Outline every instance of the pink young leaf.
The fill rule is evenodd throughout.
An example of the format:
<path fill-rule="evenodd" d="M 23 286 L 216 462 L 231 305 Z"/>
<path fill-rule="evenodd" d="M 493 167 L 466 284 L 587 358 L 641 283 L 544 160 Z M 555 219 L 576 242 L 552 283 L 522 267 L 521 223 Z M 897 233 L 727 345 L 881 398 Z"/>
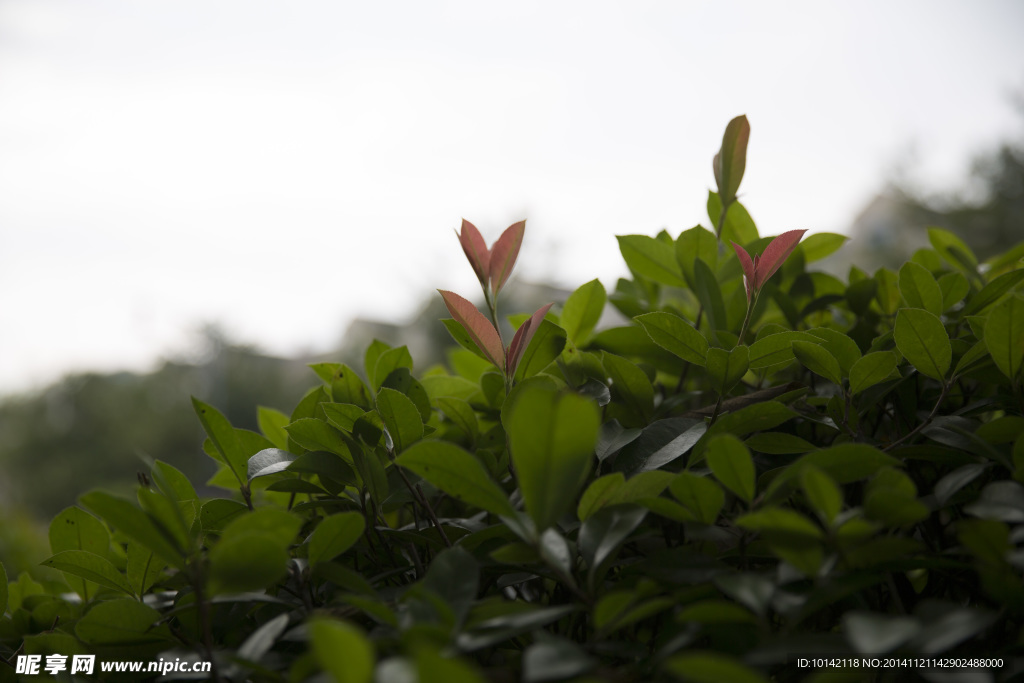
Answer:
<path fill-rule="evenodd" d="M 754 284 L 755 289 L 760 289 L 764 284 L 781 266 L 799 243 L 806 230 L 802 229 L 783 233 L 770 242 L 761 255 L 756 268 L 756 280 Z"/>
<path fill-rule="evenodd" d="M 744 275 L 744 280 L 748 301 L 751 299 L 754 286 L 756 270 L 755 266 L 746 250 L 735 242 L 731 242 L 741 265 Z"/>
<path fill-rule="evenodd" d="M 497 294 L 506 282 L 514 267 L 524 237 L 525 221 L 521 221 L 514 224 L 505 230 L 495 243 L 491 251 L 489 269 L 491 289 L 493 293 Z"/>
<path fill-rule="evenodd" d="M 455 293 L 443 290 L 438 290 L 442 296 L 446 306 L 453 318 L 463 326 L 472 340 L 492 363 L 504 372 L 504 359 L 503 346 L 498 332 L 493 325 L 472 303 Z"/>
<path fill-rule="evenodd" d="M 466 256 L 478 278 L 482 286 L 486 286 L 488 281 L 490 253 L 482 236 L 476 227 L 464 218 L 462 222 L 461 233 L 458 233 L 458 238 Z"/>
<path fill-rule="evenodd" d="M 544 317 L 553 304 L 547 304 L 539 309 L 526 321 L 519 327 L 509 347 L 506 362 L 507 373 L 511 378 L 515 374 L 522 356 L 539 327 Z"/>

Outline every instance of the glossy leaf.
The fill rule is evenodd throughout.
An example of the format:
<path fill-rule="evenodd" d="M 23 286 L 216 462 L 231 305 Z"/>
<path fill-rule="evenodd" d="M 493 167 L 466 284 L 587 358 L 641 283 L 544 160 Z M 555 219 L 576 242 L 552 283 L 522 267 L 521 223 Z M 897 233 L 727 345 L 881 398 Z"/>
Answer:
<path fill-rule="evenodd" d="M 850 368 L 850 389 L 852 394 L 857 394 L 891 377 L 897 366 L 898 361 L 896 355 L 890 351 L 877 351 L 865 355 Z"/>
<path fill-rule="evenodd" d="M 713 270 L 717 267 L 719 242 L 714 233 L 699 225 L 681 233 L 675 242 L 676 258 L 688 286 L 692 289 L 695 283 L 694 274 L 694 262 L 698 259 L 702 260 Z"/>
<path fill-rule="evenodd" d="M 939 318 L 929 312 L 918 309 L 901 309 L 898 313 L 894 329 L 894 338 L 898 349 L 922 374 L 942 382 L 951 364 L 952 352 L 949 338 Z"/>
<path fill-rule="evenodd" d="M 916 263 L 908 261 L 901 267 L 898 277 L 898 285 L 903 298 L 910 307 L 925 310 L 935 315 L 940 315 L 945 308 L 943 304 L 943 296 L 937 281 L 927 269 Z"/>
<path fill-rule="evenodd" d="M 644 329 L 653 341 L 657 344 L 685 361 L 704 366 L 708 348 L 708 342 L 701 333 L 683 319 L 670 313 L 664 312 L 654 312 L 639 316 L 635 319 Z"/>
<path fill-rule="evenodd" d="M 591 469 L 599 424 L 599 413 L 595 404 L 577 394 L 561 394 L 536 385 L 522 385 L 514 399 L 506 402 L 502 410 L 502 422 L 508 437 L 513 461 L 526 508 L 539 530 L 546 529 L 557 521 L 571 506 Z"/>
<path fill-rule="evenodd" d="M 648 236 L 638 235 L 626 235 L 617 237 L 621 254 L 631 270 L 641 276 L 662 284 L 677 287 L 685 287 L 686 283 L 683 277 L 681 268 L 676 260 L 674 248 Z"/>
<path fill-rule="evenodd" d="M 729 351 L 718 348 L 710 348 L 707 353 L 706 364 L 708 373 L 713 383 L 713 388 L 721 395 L 728 393 L 742 378 L 748 369 L 748 347 L 741 345 Z"/>
<path fill-rule="evenodd" d="M 344 512 L 331 515 L 322 520 L 310 536 L 309 541 L 308 558 L 311 565 L 331 560 L 343 553 L 355 544 L 362 535 L 365 529 L 365 520 L 359 512 Z"/>
<path fill-rule="evenodd" d="M 1014 383 L 1018 382 L 1024 356 L 1024 298 L 1014 295 L 1008 297 L 1000 304 L 991 310 L 985 323 L 985 344 L 992 359 L 1001 372 L 1011 379 Z"/>
<path fill-rule="evenodd" d="M 816 374 L 837 385 L 842 385 L 842 373 L 839 363 L 833 355 L 820 345 L 803 341 L 793 341 L 792 346 L 794 355 L 800 363 Z"/>
<path fill-rule="evenodd" d="M 578 346 L 587 341 L 600 319 L 607 300 L 606 290 L 599 280 L 594 279 L 576 289 L 568 298 L 564 304 L 560 318 L 560 325 L 566 332 L 568 339 Z"/>
<path fill-rule="evenodd" d="M 480 461 L 464 450 L 450 443 L 433 440 L 424 440 L 413 445 L 396 460 L 396 464 L 411 471 L 446 493 L 471 505 L 498 515 L 513 516 L 515 512 L 501 488 L 493 481 Z"/>
<path fill-rule="evenodd" d="M 422 437 L 424 433 L 423 422 L 419 411 L 413 401 L 397 390 L 386 388 L 381 388 L 377 396 L 376 404 L 377 412 L 380 416 L 392 439 L 395 453 L 400 453 Z"/>
<path fill-rule="evenodd" d="M 249 482 L 256 478 L 278 473 L 286 470 L 297 456 L 276 448 L 262 450 L 250 458 L 247 465 L 247 478 Z"/>

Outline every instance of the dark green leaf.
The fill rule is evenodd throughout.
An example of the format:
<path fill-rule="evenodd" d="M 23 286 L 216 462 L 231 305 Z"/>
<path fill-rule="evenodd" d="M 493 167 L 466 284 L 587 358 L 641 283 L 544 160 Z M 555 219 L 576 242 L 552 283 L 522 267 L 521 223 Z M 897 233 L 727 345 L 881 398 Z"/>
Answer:
<path fill-rule="evenodd" d="M 257 411 L 258 423 L 260 431 L 278 448 L 283 450 L 287 450 L 287 434 L 283 428 L 290 422 L 289 417 L 283 413 L 277 410 L 263 406 L 258 406 Z"/>
<path fill-rule="evenodd" d="M 951 272 L 943 275 L 937 280 L 943 297 L 942 310 L 944 311 L 948 310 L 963 300 L 970 290 L 970 286 L 968 281 L 960 272 Z"/>
<path fill-rule="evenodd" d="M 963 241 L 950 231 L 938 228 L 928 228 L 928 239 L 933 247 L 947 263 L 954 267 L 965 271 L 971 274 L 975 273 L 978 263 L 976 258 L 971 250 Z"/>
<path fill-rule="evenodd" d="M 984 330 L 987 349 L 997 367 L 1016 385 L 1024 359 L 1024 298 L 1012 294 L 989 313 Z"/>
<path fill-rule="evenodd" d="M 688 362 L 703 366 L 708 350 L 708 342 L 701 333 L 688 323 L 678 316 L 665 312 L 655 312 L 639 316 L 635 319 L 644 329 L 654 342 L 675 355 Z"/>
<path fill-rule="evenodd" d="M 412 471 L 436 487 L 457 499 L 498 515 L 514 516 L 515 512 L 501 488 L 493 481 L 480 461 L 464 450 L 448 442 L 426 440 L 419 442 L 410 448 L 396 460 L 396 464 Z"/>
<path fill-rule="evenodd" d="M 699 260 L 694 263 L 694 273 L 695 285 L 693 290 L 701 304 L 708 318 L 709 325 L 711 330 L 726 330 L 728 326 L 726 320 L 726 309 L 719 285 L 715 275 L 707 264 Z"/>
<path fill-rule="evenodd" d="M 692 290 L 695 286 L 694 263 L 697 259 L 703 260 L 712 270 L 716 269 L 719 243 L 714 233 L 698 225 L 698 226 L 682 232 L 675 243 L 676 257 L 688 285 Z"/>
<path fill-rule="evenodd" d="M 714 524 L 725 502 L 725 495 L 721 488 L 710 478 L 698 476 L 684 471 L 679 474 L 669 486 L 672 495 L 690 511 L 697 520 L 706 524 Z"/>
<path fill-rule="evenodd" d="M 720 395 L 725 395 L 741 380 L 748 370 L 748 359 L 749 349 L 744 345 L 739 345 L 729 351 L 718 348 L 710 348 L 707 353 L 706 364 L 708 373 L 712 381 L 714 390 Z"/>
<path fill-rule="evenodd" d="M 970 299 L 963 312 L 964 316 L 980 313 L 1000 299 L 1004 294 L 1017 286 L 1024 278 L 1024 268 L 1005 273 L 995 278 Z"/>
<path fill-rule="evenodd" d="M 134 591 L 126 579 L 114 566 L 109 560 L 102 556 L 83 550 L 65 550 L 43 561 L 43 565 L 106 587 L 132 595 Z"/>
<path fill-rule="evenodd" d="M 376 657 L 374 645 L 358 628 L 346 622 L 322 617 L 313 620 L 309 628 L 312 649 L 321 667 L 332 676 L 336 683 L 371 683 Z"/>
<path fill-rule="evenodd" d="M 795 435 L 779 432 L 764 432 L 759 434 L 755 434 L 746 439 L 745 443 L 747 447 L 754 451 L 769 454 L 801 454 L 817 449 L 813 444 Z"/>
<path fill-rule="evenodd" d="M 565 347 L 566 341 L 566 331 L 548 320 L 542 320 L 532 339 L 522 355 L 515 376 L 517 382 L 540 373 L 559 357 Z"/>
<path fill-rule="evenodd" d="M 536 385 L 523 384 L 516 396 L 505 404 L 502 410 L 502 422 L 508 437 L 513 461 L 526 508 L 540 530 L 546 529 L 557 521 L 570 507 L 590 471 L 599 428 L 599 411 L 594 403 L 576 394 L 561 394 Z"/>
<path fill-rule="evenodd" d="M 749 347 L 749 365 L 751 370 L 758 370 L 789 362 L 795 358 L 792 349 L 792 343 L 797 340 L 812 343 L 821 343 L 821 339 L 809 333 L 800 331 L 787 331 L 774 334 L 770 334 L 760 338 Z"/>
<path fill-rule="evenodd" d="M 728 433 L 710 439 L 705 456 L 708 464 L 716 478 L 725 487 L 747 503 L 751 502 L 755 494 L 755 468 L 749 451 L 740 440 Z"/>
<path fill-rule="evenodd" d="M 901 309 L 898 313 L 894 329 L 894 339 L 901 354 L 917 368 L 920 373 L 942 382 L 951 364 L 952 352 L 949 338 L 939 318 L 929 312 L 919 309 Z"/>
<path fill-rule="evenodd" d="M 842 385 L 841 371 L 839 363 L 833 355 L 822 346 L 810 342 L 798 341 L 793 341 L 792 346 L 794 355 L 800 363 L 816 374 L 837 385 Z"/>
<path fill-rule="evenodd" d="M 83 617 L 75 624 L 75 635 L 83 642 L 92 646 L 113 645 L 118 647 L 169 640 L 165 626 L 153 627 L 162 618 L 158 611 L 149 606 L 130 598 L 122 598 L 98 603 Z"/>
<path fill-rule="evenodd" d="M 604 351 L 602 357 L 603 365 L 612 382 L 611 389 L 612 395 L 623 402 L 644 419 L 648 419 L 653 410 L 654 389 L 646 374 L 633 363 L 626 359 Z"/>
<path fill-rule="evenodd" d="M 579 645 L 566 639 L 549 637 L 530 645 L 523 654 L 523 683 L 540 683 L 568 679 L 585 673 L 595 665 L 594 661 Z"/>
<path fill-rule="evenodd" d="M 153 521 L 151 517 L 128 501 L 100 491 L 94 491 L 81 496 L 80 502 L 125 535 L 151 550 L 170 564 L 179 568 L 184 568 L 184 559 L 179 550 L 172 545 Z"/>
<path fill-rule="evenodd" d="M 401 453 L 413 443 L 422 438 L 424 432 L 422 419 L 419 411 L 411 399 L 396 390 L 384 387 L 380 389 L 376 401 L 376 409 L 389 433 L 392 439 L 395 453 Z"/>
<path fill-rule="evenodd" d="M 385 379 L 394 371 L 401 368 L 411 371 L 413 367 L 413 362 L 410 354 L 406 346 L 401 346 L 383 351 L 377 359 L 372 369 L 367 366 L 367 374 L 374 390 L 379 391 Z"/>
<path fill-rule="evenodd" d="M 771 482 L 766 493 L 770 497 L 780 494 L 786 494 L 798 485 L 803 467 L 810 465 L 818 468 L 828 475 L 839 484 L 845 484 L 871 476 L 884 466 L 899 466 L 899 461 L 870 446 L 863 444 L 843 444 L 806 454 L 792 464 Z"/>
<path fill-rule="evenodd" d="M 802 468 L 801 483 L 803 490 L 809 502 L 827 524 L 831 524 L 842 509 L 843 500 L 842 491 L 829 476 L 813 465 L 809 465 Z"/>
<path fill-rule="evenodd" d="M 926 268 L 909 260 L 900 269 L 898 279 L 898 285 L 903 298 L 910 307 L 925 310 L 937 316 L 944 310 L 942 292 L 936 280 Z"/>
<path fill-rule="evenodd" d="M 331 515 L 323 519 L 310 536 L 309 540 L 308 557 L 310 564 L 314 565 L 331 560 L 349 549 L 362 535 L 365 529 L 365 520 L 359 512 L 344 512 Z"/>
<path fill-rule="evenodd" d="M 850 368 L 850 390 L 852 394 L 857 394 L 873 386 L 890 378 L 896 369 L 898 361 L 896 354 L 890 351 L 876 351 L 865 355 Z"/>
<path fill-rule="evenodd" d="M 919 621 L 913 617 L 885 615 L 858 611 L 852 611 L 843 616 L 843 631 L 857 653 L 868 655 L 879 655 L 892 651 L 912 638 L 922 629 Z"/>
<path fill-rule="evenodd" d="M 671 657 L 665 664 L 665 668 L 675 676 L 690 683 L 721 683 L 726 680 L 732 683 L 768 683 L 768 678 L 732 657 L 716 652 L 688 651 Z"/>

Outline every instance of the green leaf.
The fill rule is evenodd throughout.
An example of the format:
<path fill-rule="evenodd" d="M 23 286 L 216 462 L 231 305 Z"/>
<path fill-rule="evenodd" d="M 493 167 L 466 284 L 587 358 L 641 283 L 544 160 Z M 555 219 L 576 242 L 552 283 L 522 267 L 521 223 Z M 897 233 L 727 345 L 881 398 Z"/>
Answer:
<path fill-rule="evenodd" d="M 751 502 L 755 494 L 755 468 L 749 451 L 745 445 L 734 436 L 726 434 L 712 438 L 708 443 L 708 447 L 705 457 L 712 472 L 722 485 L 747 503 Z"/>
<path fill-rule="evenodd" d="M 126 554 L 126 578 L 137 595 L 145 595 L 160 576 L 166 564 L 153 553 L 136 542 L 128 542 Z"/>
<path fill-rule="evenodd" d="M 238 440 L 235 429 L 223 414 L 213 407 L 193 397 L 192 401 L 193 407 L 204 429 L 214 446 L 221 462 L 227 465 L 238 480 L 240 485 L 244 484 L 244 476 L 248 455 L 242 452 Z"/>
<path fill-rule="evenodd" d="M 582 680 L 573 678 L 585 673 L 595 666 L 595 661 L 578 645 L 572 641 L 561 638 L 549 638 L 534 643 L 527 648 L 523 656 L 523 683 L 537 683 L 567 679 Z M 450 683 L 474 683 L 468 679 L 461 681 L 454 681 L 450 678 L 444 680 Z M 443 679 L 437 679 L 436 683 L 441 683 Z"/>
<path fill-rule="evenodd" d="M 560 318 L 560 324 L 565 331 L 569 340 L 578 346 L 586 342 L 597 324 L 604 309 L 607 298 L 606 290 L 599 280 L 594 279 L 576 289 L 568 298 L 564 304 Z"/>
<path fill-rule="evenodd" d="M 837 330 L 829 328 L 813 328 L 807 331 L 811 336 L 816 338 L 813 342 L 819 344 L 831 354 L 838 361 L 843 376 L 848 376 L 851 368 L 862 356 L 860 349 L 855 341 L 849 336 Z"/>
<path fill-rule="evenodd" d="M 880 268 L 876 273 L 874 278 L 876 285 L 875 297 L 882 312 L 886 315 L 892 316 L 898 310 L 901 297 L 897 282 L 898 282 L 897 274 L 893 271 L 887 268 Z"/>
<path fill-rule="evenodd" d="M 759 239 L 758 231 L 749 213 L 740 202 L 734 201 L 729 207 L 723 227 L 720 234 L 722 243 L 727 244 L 733 241 L 745 246 Z M 721 211 L 721 200 L 717 192 L 709 191 L 708 199 L 706 205 L 709 218 L 713 224 L 717 226 Z"/>
<path fill-rule="evenodd" d="M 802 251 L 804 256 L 804 263 L 810 263 L 822 259 L 830 255 L 842 247 L 849 238 L 844 235 L 826 232 L 818 232 L 810 235 L 803 239 L 798 249 Z"/>
<path fill-rule="evenodd" d="M 297 458 L 288 466 L 288 471 L 314 474 L 347 484 L 355 485 L 357 477 L 353 468 L 355 463 L 350 463 L 337 454 L 325 451 L 308 451 Z"/>
<path fill-rule="evenodd" d="M 737 192 L 744 174 L 746 161 L 746 153 L 750 132 L 750 126 L 746 117 L 741 115 L 731 120 L 726 128 L 720 150 L 713 158 L 713 170 L 722 200 L 727 205 L 735 200 Z"/>
<path fill-rule="evenodd" d="M 823 535 L 821 529 L 809 519 L 798 512 L 789 508 L 775 507 L 765 507 L 753 512 L 742 516 L 736 519 L 736 525 L 746 529 L 759 532 L 771 537 L 771 541 L 779 541 L 789 544 L 798 544 L 811 540 L 821 539 Z"/>
<path fill-rule="evenodd" d="M 424 423 L 430 420 L 432 410 L 429 397 L 423 385 L 413 377 L 408 368 L 401 367 L 394 370 L 387 375 L 382 383 L 382 387 L 396 390 L 409 398 L 417 408 Z"/>
<path fill-rule="evenodd" d="M 376 661 L 376 656 L 373 644 L 358 628 L 344 621 L 324 618 L 314 618 L 309 625 L 309 632 L 314 654 L 321 667 L 332 676 L 336 683 L 370 683 Z"/>
<path fill-rule="evenodd" d="M 125 578 L 108 559 L 95 553 L 83 550 L 64 550 L 42 562 L 43 565 L 115 590 L 134 595 L 133 589 Z"/>
<path fill-rule="evenodd" d="M 287 434 L 284 428 L 290 421 L 289 417 L 280 411 L 267 407 L 261 406 L 257 406 L 257 420 L 260 431 L 278 448 L 282 450 L 287 450 L 288 446 L 287 441 Z"/>
<path fill-rule="evenodd" d="M 841 369 L 837 360 L 829 351 L 819 345 L 810 342 L 794 341 L 792 343 L 794 356 L 806 367 L 816 374 L 837 385 L 842 385 Z"/>
<path fill-rule="evenodd" d="M 81 496 L 80 502 L 126 536 L 151 550 L 167 562 L 180 569 L 184 569 L 184 560 L 179 549 L 175 548 L 153 521 L 151 517 L 128 501 L 100 491 L 94 491 Z"/>
<path fill-rule="evenodd" d="M 675 244 L 676 258 L 682 270 L 685 281 L 692 290 L 695 284 L 694 262 L 699 259 L 704 261 L 713 271 L 717 265 L 719 243 L 714 233 L 698 225 L 681 233 Z"/>
<path fill-rule="evenodd" d="M 758 370 L 789 362 L 794 359 L 792 345 L 793 341 L 804 341 L 812 343 L 822 343 L 821 339 L 807 332 L 797 331 L 786 331 L 767 335 L 756 340 L 749 348 L 749 365 L 751 370 Z"/>
<path fill-rule="evenodd" d="M 1014 295 L 1008 297 L 1000 304 L 991 310 L 984 327 L 984 340 L 989 353 L 997 367 L 1016 385 L 1024 357 L 1024 298 Z"/>
<path fill-rule="evenodd" d="M 308 550 L 308 559 L 311 565 L 316 565 L 322 562 L 329 561 L 348 550 L 362 535 L 365 529 L 365 520 L 359 512 L 344 512 L 331 515 L 323 519 L 310 536 Z"/>
<path fill-rule="evenodd" d="M 472 407 L 464 400 L 456 398 L 448 398 L 446 397 L 437 399 L 437 406 L 444 414 L 449 419 L 465 433 L 469 437 L 471 441 L 476 439 L 479 433 L 479 428 L 476 415 Z"/>
<path fill-rule="evenodd" d="M 91 646 L 110 645 L 121 647 L 142 644 L 155 643 L 169 639 L 165 626 L 153 627 L 161 619 L 161 615 L 156 609 L 130 598 L 122 598 L 97 603 L 75 625 L 75 635 L 83 642 Z"/>
<path fill-rule="evenodd" d="M 1 562 L 0 564 L 0 617 L 2 617 L 7 609 L 9 598 L 8 579 L 5 568 Z"/>
<path fill-rule="evenodd" d="M 513 517 L 515 512 L 501 488 L 492 480 L 481 462 L 471 454 L 451 443 L 434 440 L 424 440 L 413 445 L 396 460 L 396 464 L 413 472 L 437 488 L 457 499 L 497 515 Z"/>
<path fill-rule="evenodd" d="M 630 270 L 641 276 L 662 284 L 677 287 L 685 287 L 686 283 L 683 278 L 681 269 L 675 258 L 674 248 L 654 238 L 643 235 L 626 235 L 617 237 L 621 254 Z"/>
<path fill-rule="evenodd" d="M 745 441 L 745 445 L 753 451 L 769 454 L 802 454 L 817 449 L 813 444 L 795 435 L 779 432 L 764 432 L 751 436 Z"/>
<path fill-rule="evenodd" d="M 772 429 L 799 415 L 796 412 L 777 401 L 766 401 L 748 406 L 734 412 L 723 415 L 718 420 L 709 430 L 709 435 L 728 433 L 741 436 L 754 432 Z"/>
<path fill-rule="evenodd" d="M 898 285 L 903 298 L 910 307 L 925 310 L 937 316 L 941 314 L 944 309 L 942 292 L 936 280 L 926 268 L 909 260 L 900 269 L 898 279 Z"/>
<path fill-rule="evenodd" d="M 901 309 L 897 315 L 894 331 L 895 343 L 901 354 L 916 367 L 919 372 L 941 382 L 950 366 L 952 357 L 950 340 L 939 318 L 933 314 L 920 309 Z"/>
<path fill-rule="evenodd" d="M 766 493 L 769 498 L 779 495 L 786 495 L 798 485 L 804 467 L 813 466 L 825 473 L 839 484 L 845 484 L 872 476 L 884 466 L 900 466 L 899 461 L 873 447 L 863 444 L 846 443 L 806 454 L 791 464 L 769 483 Z"/>
<path fill-rule="evenodd" d="M 725 395 L 740 381 L 748 369 L 748 347 L 744 345 L 738 345 L 730 351 L 718 348 L 709 348 L 707 354 L 706 365 L 714 390 L 720 395 Z"/>
<path fill-rule="evenodd" d="M 341 431 L 322 420 L 314 418 L 301 418 L 286 426 L 286 430 L 290 437 L 303 448 L 312 451 L 322 450 L 334 453 L 347 460 L 351 461 L 351 454 Z"/>
<path fill-rule="evenodd" d="M 342 364 L 338 370 L 334 373 L 330 384 L 331 390 L 331 401 L 338 403 L 344 403 L 357 405 L 365 409 L 369 409 L 371 402 L 371 395 L 364 382 L 355 371 L 347 365 Z M 299 417 L 312 417 L 312 415 L 303 415 L 299 416 L 292 414 L 292 422 Z"/>
<path fill-rule="evenodd" d="M 970 291 L 970 286 L 968 281 L 960 272 L 950 272 L 943 275 L 937 280 L 943 297 L 942 308 L 943 311 L 948 310 L 964 299 Z"/>
<path fill-rule="evenodd" d="M 401 368 L 411 371 L 413 367 L 413 362 L 410 354 L 406 346 L 401 346 L 384 351 L 377 359 L 373 369 L 367 368 L 367 372 L 374 390 L 379 390 L 387 377 L 394 371 Z"/>
<path fill-rule="evenodd" d="M 514 376 L 517 382 L 540 373 L 559 357 L 565 347 L 566 341 L 566 333 L 562 328 L 548 320 L 542 320 L 532 339 L 527 347 L 523 352 Z"/>
<path fill-rule="evenodd" d="M 703 307 L 708 319 L 710 329 L 714 331 L 727 329 L 725 304 L 715 275 L 707 264 L 699 260 L 694 263 L 694 271 L 695 285 L 693 289 L 694 293 Z"/>
<path fill-rule="evenodd" d="M 584 521 L 606 505 L 620 488 L 625 484 L 625 475 L 619 471 L 600 477 L 591 482 L 582 495 L 577 510 L 577 515 L 580 521 Z"/>
<path fill-rule="evenodd" d="M 296 458 L 294 454 L 275 448 L 261 450 L 250 458 L 247 465 L 247 478 L 249 482 L 256 478 L 278 473 L 286 470 Z"/>
<path fill-rule="evenodd" d="M 611 392 L 616 399 L 623 402 L 643 419 L 648 420 L 653 411 L 654 391 L 652 384 L 645 373 L 633 363 L 626 359 L 604 351 L 602 355 L 602 362 L 605 369 L 612 381 Z"/>
<path fill-rule="evenodd" d="M 243 504 L 233 500 L 223 499 L 212 499 L 201 506 L 199 517 L 201 526 L 204 532 L 211 532 L 218 533 L 222 532 L 229 522 L 239 515 L 244 514 L 248 508 Z"/>
<path fill-rule="evenodd" d="M 803 490 L 809 502 L 827 524 L 831 524 L 842 509 L 843 500 L 842 491 L 829 476 L 813 465 L 802 467 L 801 482 Z"/>
<path fill-rule="evenodd" d="M 288 553 L 274 534 L 251 533 L 231 536 L 228 531 L 242 517 L 229 524 L 224 535 L 209 553 L 210 568 L 209 573 L 210 592 L 214 594 L 243 592 L 267 589 L 287 575 Z"/>
<path fill-rule="evenodd" d="M 997 277 L 990 282 L 971 298 L 963 311 L 963 316 L 974 315 L 981 312 L 999 300 L 1004 294 L 1017 286 L 1024 278 L 1024 268 L 1003 274 Z"/>
<path fill-rule="evenodd" d="M 921 630 L 921 623 L 914 617 L 886 615 L 859 611 L 850 611 L 843 616 L 843 632 L 855 651 L 867 655 L 879 655 L 889 652 L 902 645 L 915 636 Z"/>
<path fill-rule="evenodd" d="M 758 672 L 746 666 L 736 659 L 717 652 L 706 652 L 690 650 L 684 653 L 675 655 L 666 661 L 665 668 L 676 677 L 691 683 L 721 683 L 725 681 L 732 683 L 768 683 L 768 679 Z"/>
<path fill-rule="evenodd" d="M 56 515 L 51 522 L 49 528 L 49 537 L 51 552 L 58 553 L 68 550 L 83 550 L 104 557 L 109 554 L 109 533 L 104 525 L 95 517 L 77 507 L 69 507 Z"/>
<path fill-rule="evenodd" d="M 678 316 L 665 312 L 653 312 L 639 316 L 635 319 L 644 329 L 653 341 L 657 344 L 685 361 L 703 366 L 708 352 L 708 342 L 701 333 L 688 323 Z"/>
<path fill-rule="evenodd" d="M 602 510 L 585 521 L 579 530 L 578 543 L 580 554 L 593 572 L 605 562 L 629 537 L 645 518 L 647 511 L 641 508 L 631 507 L 617 507 Z"/>
<path fill-rule="evenodd" d="M 527 511 L 541 531 L 551 526 L 570 508 L 591 469 L 600 423 L 599 411 L 594 403 L 577 394 L 561 394 L 541 386 L 524 384 L 502 407 L 502 423 L 508 436 L 512 458 Z"/>
<path fill-rule="evenodd" d="M 865 355 L 853 365 L 850 371 L 850 389 L 852 394 L 857 394 L 875 385 L 888 379 L 896 369 L 898 362 L 896 354 L 891 351 L 877 351 Z"/>
<path fill-rule="evenodd" d="M 978 263 L 976 257 L 967 245 L 952 232 L 938 228 L 929 228 L 927 232 L 929 240 L 935 250 L 952 266 L 973 275 L 976 271 Z"/>
<path fill-rule="evenodd" d="M 694 517 L 698 521 L 710 525 L 715 523 L 725 501 L 725 495 L 720 486 L 708 477 L 702 477 L 685 471 L 678 474 L 669 486 L 670 492 Z"/>
<path fill-rule="evenodd" d="M 406 396 L 397 390 L 386 388 L 381 388 L 376 398 L 376 409 L 389 433 L 392 439 L 395 453 L 401 453 L 412 444 L 423 437 L 424 431 L 421 415 L 415 404 Z"/>
<path fill-rule="evenodd" d="M 968 349 L 959 359 L 954 369 L 954 377 L 958 377 L 967 371 L 973 368 L 977 363 L 985 361 L 990 358 L 985 340 L 981 339 Z"/>

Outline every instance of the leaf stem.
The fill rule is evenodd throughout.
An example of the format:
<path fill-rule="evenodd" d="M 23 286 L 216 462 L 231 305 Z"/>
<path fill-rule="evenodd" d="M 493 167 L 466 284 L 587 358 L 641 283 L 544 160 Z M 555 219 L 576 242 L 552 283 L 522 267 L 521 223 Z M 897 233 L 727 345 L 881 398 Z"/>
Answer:
<path fill-rule="evenodd" d="M 907 440 L 921 431 L 929 425 L 935 416 L 947 394 L 950 386 L 949 382 L 943 382 L 940 394 L 928 417 L 907 433 L 881 450 L 885 451 L 889 451 Z"/>

